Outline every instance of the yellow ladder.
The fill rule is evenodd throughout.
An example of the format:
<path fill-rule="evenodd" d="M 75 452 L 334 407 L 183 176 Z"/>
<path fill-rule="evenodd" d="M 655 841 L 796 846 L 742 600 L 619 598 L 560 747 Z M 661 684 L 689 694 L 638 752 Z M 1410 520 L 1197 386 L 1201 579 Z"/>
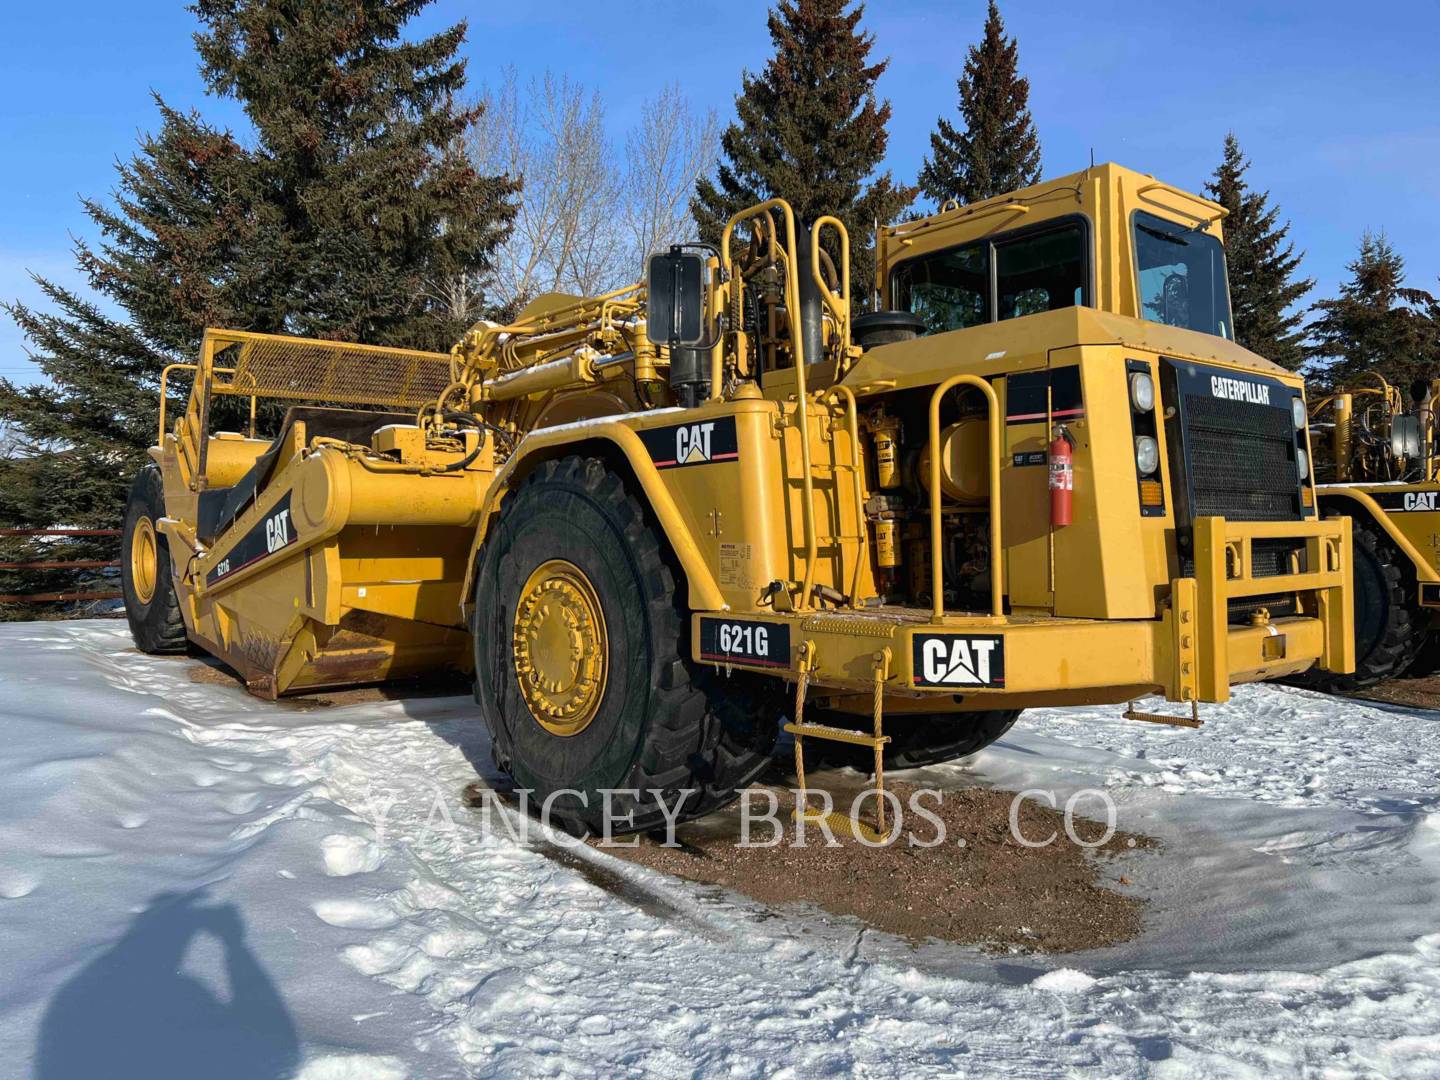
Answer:
<path fill-rule="evenodd" d="M 796 819 L 818 824 L 823 821 L 835 832 L 879 843 L 887 838 L 883 756 L 884 746 L 892 741 L 883 732 L 883 686 L 889 672 L 891 653 L 888 647 L 874 654 L 874 665 L 872 733 L 804 721 L 804 710 L 809 678 L 815 666 L 815 645 L 806 640 L 799 648 L 799 677 L 797 682 L 794 721 L 784 725 L 784 730 L 792 734 L 795 740 L 795 767 L 797 779 Z M 804 756 L 804 741 L 806 737 L 871 747 L 874 755 L 874 782 L 880 831 L 840 813 L 810 812 Z"/>

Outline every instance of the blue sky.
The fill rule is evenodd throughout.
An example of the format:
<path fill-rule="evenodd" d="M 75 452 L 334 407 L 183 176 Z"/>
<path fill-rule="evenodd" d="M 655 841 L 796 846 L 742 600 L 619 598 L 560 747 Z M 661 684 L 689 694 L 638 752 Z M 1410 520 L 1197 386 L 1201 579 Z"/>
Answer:
<path fill-rule="evenodd" d="M 1365 229 L 1385 229 L 1408 264 L 1411 285 L 1440 290 L 1440 4 L 1433 0 L 1362 3 L 1329 0 L 1135 5 L 1117 0 L 1012 0 L 1001 4 L 1009 31 L 1018 37 L 1048 175 L 1082 169 L 1093 153 L 1197 190 L 1215 167 L 1226 131 L 1234 129 L 1254 163 L 1249 179 L 1272 192 L 1306 257 L 1304 272 L 1318 280 L 1317 296 L 1331 294 Z M 235 104 L 205 98 L 190 42 L 195 20 L 179 2 L 74 0 L 12 6 L 0 47 L 0 298 L 34 300 L 26 269 L 74 284 L 69 236 L 91 236 L 78 196 L 105 196 L 113 187 L 115 159 L 132 153 L 137 133 L 157 126 L 152 90 L 179 107 L 197 106 L 214 121 L 241 124 Z M 742 68 L 759 69 L 769 54 L 764 2 L 705 5 L 668 2 L 501 4 L 438 0 L 415 26 L 418 33 L 467 17 L 471 82 L 482 83 L 512 63 L 525 75 L 553 68 L 601 91 L 617 138 L 660 84 L 678 79 L 695 102 L 729 115 Z M 879 55 L 892 59 L 879 90 L 893 105 L 888 165 L 902 180 L 914 178 L 936 117 L 955 108 L 954 80 L 984 21 L 984 1 L 871 0 L 865 16 Z M 33 375 L 14 324 L 0 319 L 0 376 Z"/>

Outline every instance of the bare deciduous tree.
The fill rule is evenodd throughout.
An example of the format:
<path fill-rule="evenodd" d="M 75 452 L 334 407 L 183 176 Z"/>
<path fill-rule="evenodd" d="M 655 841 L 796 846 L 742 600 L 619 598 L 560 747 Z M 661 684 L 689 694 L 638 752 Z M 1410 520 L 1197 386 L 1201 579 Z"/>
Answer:
<path fill-rule="evenodd" d="M 713 112 L 698 117 L 675 85 L 643 104 L 638 126 L 626 135 L 624 155 L 615 153 L 605 128 L 601 98 L 563 76 L 545 75 L 521 87 L 513 67 L 505 72 L 500 87 L 483 91 L 484 110 L 467 149 L 477 168 L 487 174 L 505 174 L 523 180 L 514 230 L 498 257 L 487 297 L 510 315 L 534 296 L 553 291 L 594 295 L 635 280 L 645 255 L 689 234 L 688 201 L 696 177 L 712 165 L 718 140 L 718 120 Z"/>
<path fill-rule="evenodd" d="M 487 280 L 471 275 L 454 275 L 427 277 L 423 283 L 423 295 L 426 300 L 439 305 L 458 323 L 473 323 L 486 315 L 488 301 L 492 300 Z"/>
<path fill-rule="evenodd" d="M 604 132 L 604 110 L 598 94 L 589 94 L 566 76 L 546 75 L 530 82 L 522 92 L 514 68 L 507 70 L 500 88 L 483 92 L 485 110 L 471 137 L 470 153 L 479 168 L 520 178 L 523 185 L 514 231 L 498 257 L 493 295 L 502 306 L 514 307 L 539 294 L 554 291 L 589 293 L 603 289 L 614 278 L 618 262 L 617 235 L 621 184 Z"/>
<path fill-rule="evenodd" d="M 643 103 L 639 125 L 627 136 L 625 188 L 626 222 L 637 267 L 645 256 L 688 237 L 693 231 L 688 203 L 698 177 L 710 171 L 718 152 L 719 119 L 714 109 L 698 116 L 675 83 L 664 88 L 658 96 Z"/>

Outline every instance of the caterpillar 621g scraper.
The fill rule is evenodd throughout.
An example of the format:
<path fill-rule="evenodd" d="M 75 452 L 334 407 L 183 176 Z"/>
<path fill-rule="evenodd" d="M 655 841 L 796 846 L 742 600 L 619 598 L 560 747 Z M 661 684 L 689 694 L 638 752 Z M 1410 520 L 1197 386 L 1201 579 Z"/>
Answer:
<path fill-rule="evenodd" d="M 1302 381 L 1233 342 L 1218 206 L 1149 177 L 1108 165 L 878 231 L 875 309 L 862 315 L 850 293 L 849 236 L 836 218 L 800 223 L 775 199 L 733 217 L 717 246 L 681 245 L 652 257 L 644 283 L 597 297 L 541 296 L 511 325 L 477 324 L 447 355 L 215 330 L 206 333 L 184 413 L 160 423 L 152 464 L 136 478 L 124 528 L 126 606 L 138 646 L 156 652 L 196 645 L 229 663 L 259 696 L 468 670 L 497 763 L 578 826 L 599 821 L 603 789 L 627 790 L 612 805 L 636 830 L 722 806 L 763 767 L 787 719 L 803 774 L 804 746 L 839 744 L 880 769 L 960 757 L 999 737 L 1026 706 L 1118 702 L 1162 694 L 1192 723 L 1195 703 L 1226 701 L 1232 683 L 1353 666 L 1349 521 L 1316 515 Z M 277 432 L 215 430 L 217 415 L 243 417 L 289 402 Z"/>

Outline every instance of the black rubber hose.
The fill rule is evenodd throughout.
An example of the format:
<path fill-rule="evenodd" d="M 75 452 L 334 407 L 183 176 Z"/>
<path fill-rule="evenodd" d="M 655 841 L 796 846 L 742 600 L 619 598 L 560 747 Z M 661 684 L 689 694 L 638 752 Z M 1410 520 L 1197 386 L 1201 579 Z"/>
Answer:
<path fill-rule="evenodd" d="M 470 413 L 446 409 L 441 414 L 442 419 L 467 423 L 475 430 L 479 432 L 480 437 L 474 450 L 461 459 L 443 466 L 439 471 L 444 472 L 461 471 L 474 461 L 485 447 L 486 437 L 492 426 Z"/>

